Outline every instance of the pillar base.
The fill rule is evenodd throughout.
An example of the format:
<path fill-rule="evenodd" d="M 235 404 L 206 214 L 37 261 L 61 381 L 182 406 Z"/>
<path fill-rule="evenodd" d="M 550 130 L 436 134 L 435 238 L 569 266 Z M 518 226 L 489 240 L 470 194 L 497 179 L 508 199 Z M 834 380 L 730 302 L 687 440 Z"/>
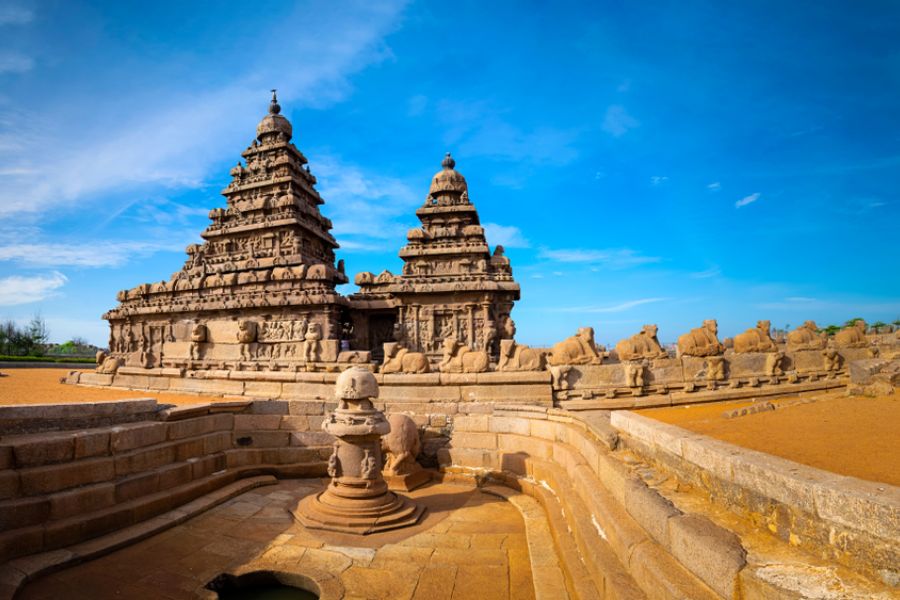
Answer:
<path fill-rule="evenodd" d="M 309 529 L 325 530 L 363 535 L 411 526 L 417 524 L 425 511 L 425 507 L 416 505 L 390 491 L 374 498 L 352 499 L 336 495 L 330 487 L 326 491 L 306 497 L 300 501 L 295 509 L 291 511 L 295 519 Z"/>

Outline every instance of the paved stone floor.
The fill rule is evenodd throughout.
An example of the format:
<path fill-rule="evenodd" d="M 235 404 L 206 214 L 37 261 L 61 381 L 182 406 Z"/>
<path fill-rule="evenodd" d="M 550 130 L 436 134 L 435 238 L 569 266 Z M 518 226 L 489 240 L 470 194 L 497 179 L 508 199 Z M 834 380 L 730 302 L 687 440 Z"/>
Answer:
<path fill-rule="evenodd" d="M 248 492 L 173 529 L 99 559 L 46 576 L 23 588 L 18 599 L 62 598 L 76 600 L 116 598 L 147 599 L 158 598 L 171 599 L 194 598 L 207 582 L 223 572 L 266 568 L 303 573 L 329 573 L 340 580 L 346 598 L 391 599 L 472 599 L 535 598 L 524 523 L 521 514 L 511 503 L 468 487 L 436 483 L 409 494 L 429 508 L 423 521 L 414 528 L 363 537 L 309 531 L 294 521 L 288 510 L 306 495 L 323 488 L 324 480 L 310 480 L 289 480 Z"/>

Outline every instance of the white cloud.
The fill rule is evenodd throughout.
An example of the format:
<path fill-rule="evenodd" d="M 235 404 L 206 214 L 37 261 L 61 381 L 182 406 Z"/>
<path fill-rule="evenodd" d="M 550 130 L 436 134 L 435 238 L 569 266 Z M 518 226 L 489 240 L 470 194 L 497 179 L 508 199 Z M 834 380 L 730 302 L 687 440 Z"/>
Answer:
<path fill-rule="evenodd" d="M 656 186 L 660 185 L 665 182 L 669 179 L 667 176 L 651 176 L 650 179 L 651 185 Z"/>
<path fill-rule="evenodd" d="M 548 260 L 565 263 L 596 263 L 615 268 L 625 268 L 645 264 L 661 262 L 661 257 L 643 256 L 634 250 L 626 249 L 549 249 L 545 248 L 540 251 L 540 257 Z"/>
<path fill-rule="evenodd" d="M 566 307 L 555 309 L 559 312 L 598 313 L 613 313 L 624 312 L 641 305 L 660 302 L 668 299 L 666 298 L 645 298 L 626 301 L 618 304 L 606 306 L 590 306 Z"/>
<path fill-rule="evenodd" d="M 116 267 L 124 265 L 135 256 L 147 256 L 160 251 L 182 251 L 197 233 L 184 235 L 187 241 L 175 239 L 167 241 L 147 242 L 94 242 L 82 245 L 51 243 L 15 243 L 0 246 L 0 261 L 13 261 L 19 264 L 31 267 L 50 266 L 103 267 Z"/>
<path fill-rule="evenodd" d="M 0 112 L 0 163 L 7 169 L 23 173 L 6 177 L 0 191 L 0 217 L 42 213 L 83 204 L 83 200 L 104 198 L 104 193 L 132 190 L 142 186 L 173 188 L 196 187 L 210 176 L 212 168 L 220 163 L 252 139 L 255 123 L 265 114 L 269 82 L 277 82 L 281 103 L 287 113 L 300 107 L 320 106 L 340 100 L 352 90 L 346 77 L 390 55 L 381 40 L 393 27 L 402 5 L 377 4 L 350 11 L 322 4 L 317 14 L 318 28 L 308 35 L 287 37 L 289 23 L 307 17 L 303 14 L 286 15 L 278 32 L 261 41 L 251 61 L 235 70 L 229 84 L 218 88 L 197 89 L 192 82 L 181 82 L 171 90 L 137 85 L 124 96 L 99 96 L 94 104 L 70 105 L 64 91 L 38 106 L 4 107 Z M 301 66 L 285 68 L 285 56 L 304 56 Z M 115 205 L 104 209 L 115 212 Z"/>
<path fill-rule="evenodd" d="M 761 193 L 757 192 L 747 196 L 735 202 L 735 207 L 740 208 L 755 202 L 761 197 Z"/>
<path fill-rule="evenodd" d="M 34 15 L 30 9 L 10 3 L 8 4 L 0 4 L 0 26 L 5 25 L 19 25 L 26 24 L 32 21 Z"/>
<path fill-rule="evenodd" d="M 715 265 L 703 271 L 690 273 L 690 277 L 696 279 L 703 279 L 715 277 L 719 276 L 721 273 L 721 268 L 717 265 Z"/>
<path fill-rule="evenodd" d="M 34 62 L 32 58 L 18 53 L 5 52 L 0 54 L 0 74 L 9 73 L 24 73 L 29 71 L 34 67 Z"/>
<path fill-rule="evenodd" d="M 495 245 L 501 245 L 508 248 L 526 248 L 530 246 L 529 242 L 524 236 L 519 228 L 515 226 L 507 226 L 491 223 L 484 223 L 483 225 L 488 243 Z"/>
<path fill-rule="evenodd" d="M 615 137 L 620 137 L 632 129 L 636 128 L 640 125 L 639 121 L 630 115 L 622 105 L 612 105 L 607 108 L 602 127 L 604 131 Z"/>
<path fill-rule="evenodd" d="M 0 279 L 0 306 L 11 306 L 31 303 L 40 301 L 52 295 L 54 291 L 66 284 L 67 278 L 59 272 L 53 272 L 49 274 L 34 276 L 11 276 Z"/>
<path fill-rule="evenodd" d="M 425 96 L 420 94 L 414 96 L 409 99 L 408 104 L 407 114 L 412 117 L 421 116 L 426 110 L 428 103 L 428 98 Z"/>
<path fill-rule="evenodd" d="M 706 186 L 708 190 L 715 192 L 716 192 L 720 191 L 722 186 L 720 182 L 716 181 L 711 183 Z"/>

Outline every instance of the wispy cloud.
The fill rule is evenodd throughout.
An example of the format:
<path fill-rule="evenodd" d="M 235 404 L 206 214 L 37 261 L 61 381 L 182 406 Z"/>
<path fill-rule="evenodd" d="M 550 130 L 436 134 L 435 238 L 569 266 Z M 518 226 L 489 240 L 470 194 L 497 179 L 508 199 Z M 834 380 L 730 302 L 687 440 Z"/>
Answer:
<path fill-rule="evenodd" d="M 721 183 L 717 181 L 709 184 L 706 187 L 709 191 L 716 192 L 720 191 L 722 187 Z"/>
<path fill-rule="evenodd" d="M 67 266 L 97 268 L 104 267 L 119 267 L 138 257 L 145 257 L 161 251 L 177 252 L 185 248 L 186 242 L 196 237 L 196 233 L 186 235 L 186 241 L 176 240 L 157 242 L 93 242 L 85 245 L 49 243 L 14 243 L 0 246 L 0 261 L 11 261 L 23 266 L 32 267 Z"/>
<path fill-rule="evenodd" d="M 632 249 L 551 249 L 545 248 L 540 251 L 539 257 L 549 260 L 564 263 L 591 263 L 616 268 L 624 268 L 660 262 L 661 257 L 645 256 Z"/>
<path fill-rule="evenodd" d="M 19 53 L 9 52 L 0 52 L 0 74 L 9 73 L 24 73 L 30 71 L 34 65 L 34 60 L 30 57 Z"/>
<path fill-rule="evenodd" d="M 666 182 L 670 178 L 666 176 L 650 176 L 650 181 L 652 186 L 658 186 Z"/>
<path fill-rule="evenodd" d="M 428 98 L 425 96 L 420 94 L 414 96 L 409 99 L 407 112 L 408 116 L 413 117 L 421 116 L 425 111 L 428 104 Z"/>
<path fill-rule="evenodd" d="M 629 114 L 622 105 L 610 105 L 606 111 L 602 127 L 605 132 L 615 137 L 620 137 L 630 130 L 639 126 L 640 122 Z"/>
<path fill-rule="evenodd" d="M 64 285 L 68 279 L 58 271 L 43 275 L 31 276 L 11 276 L 0 279 L 0 306 L 10 306 L 26 304 L 40 301 L 53 295 L 55 291 Z"/>
<path fill-rule="evenodd" d="M 735 207 L 740 208 L 755 202 L 761 197 L 761 193 L 757 192 L 744 197 L 739 200 L 735 202 Z"/>
<path fill-rule="evenodd" d="M 20 25 L 30 23 L 33 19 L 34 15 L 31 9 L 12 3 L 4 3 L 0 5 L 0 26 L 5 25 Z"/>
<path fill-rule="evenodd" d="M 501 245 L 508 248 L 526 248 L 531 245 L 517 226 L 506 226 L 493 223 L 484 223 L 483 225 L 488 243 L 494 245 Z"/>
<path fill-rule="evenodd" d="M 667 300 L 667 298 L 659 297 L 644 298 L 626 301 L 618 304 L 602 306 L 592 305 L 594 306 L 562 307 L 553 310 L 557 312 L 598 313 L 615 313 L 624 312 L 636 307 L 647 304 L 659 302 Z"/>
<path fill-rule="evenodd" d="M 690 273 L 689 277 L 696 279 L 703 279 L 716 277 L 722 274 L 719 265 L 715 265 L 703 271 L 695 272 Z"/>

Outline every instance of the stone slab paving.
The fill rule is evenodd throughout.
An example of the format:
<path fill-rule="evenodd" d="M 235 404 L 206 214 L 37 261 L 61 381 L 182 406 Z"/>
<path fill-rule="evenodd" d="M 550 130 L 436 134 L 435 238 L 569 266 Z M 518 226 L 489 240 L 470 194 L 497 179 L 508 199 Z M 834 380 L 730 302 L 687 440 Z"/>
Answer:
<path fill-rule="evenodd" d="M 472 598 L 535 598 L 526 531 L 521 513 L 513 504 L 470 487 L 436 483 L 408 494 L 428 507 L 425 519 L 413 528 L 362 537 L 309 530 L 295 522 L 288 511 L 304 496 L 324 488 L 324 480 L 284 480 L 277 485 L 247 492 L 175 528 L 101 558 L 49 575 L 26 586 L 17 597 L 22 599 L 65 598 L 73 600 L 117 598 L 177 599 L 202 597 L 205 584 L 221 573 L 239 573 L 267 569 L 299 573 L 326 578 L 339 585 L 327 586 L 345 598 L 450 600 Z"/>

